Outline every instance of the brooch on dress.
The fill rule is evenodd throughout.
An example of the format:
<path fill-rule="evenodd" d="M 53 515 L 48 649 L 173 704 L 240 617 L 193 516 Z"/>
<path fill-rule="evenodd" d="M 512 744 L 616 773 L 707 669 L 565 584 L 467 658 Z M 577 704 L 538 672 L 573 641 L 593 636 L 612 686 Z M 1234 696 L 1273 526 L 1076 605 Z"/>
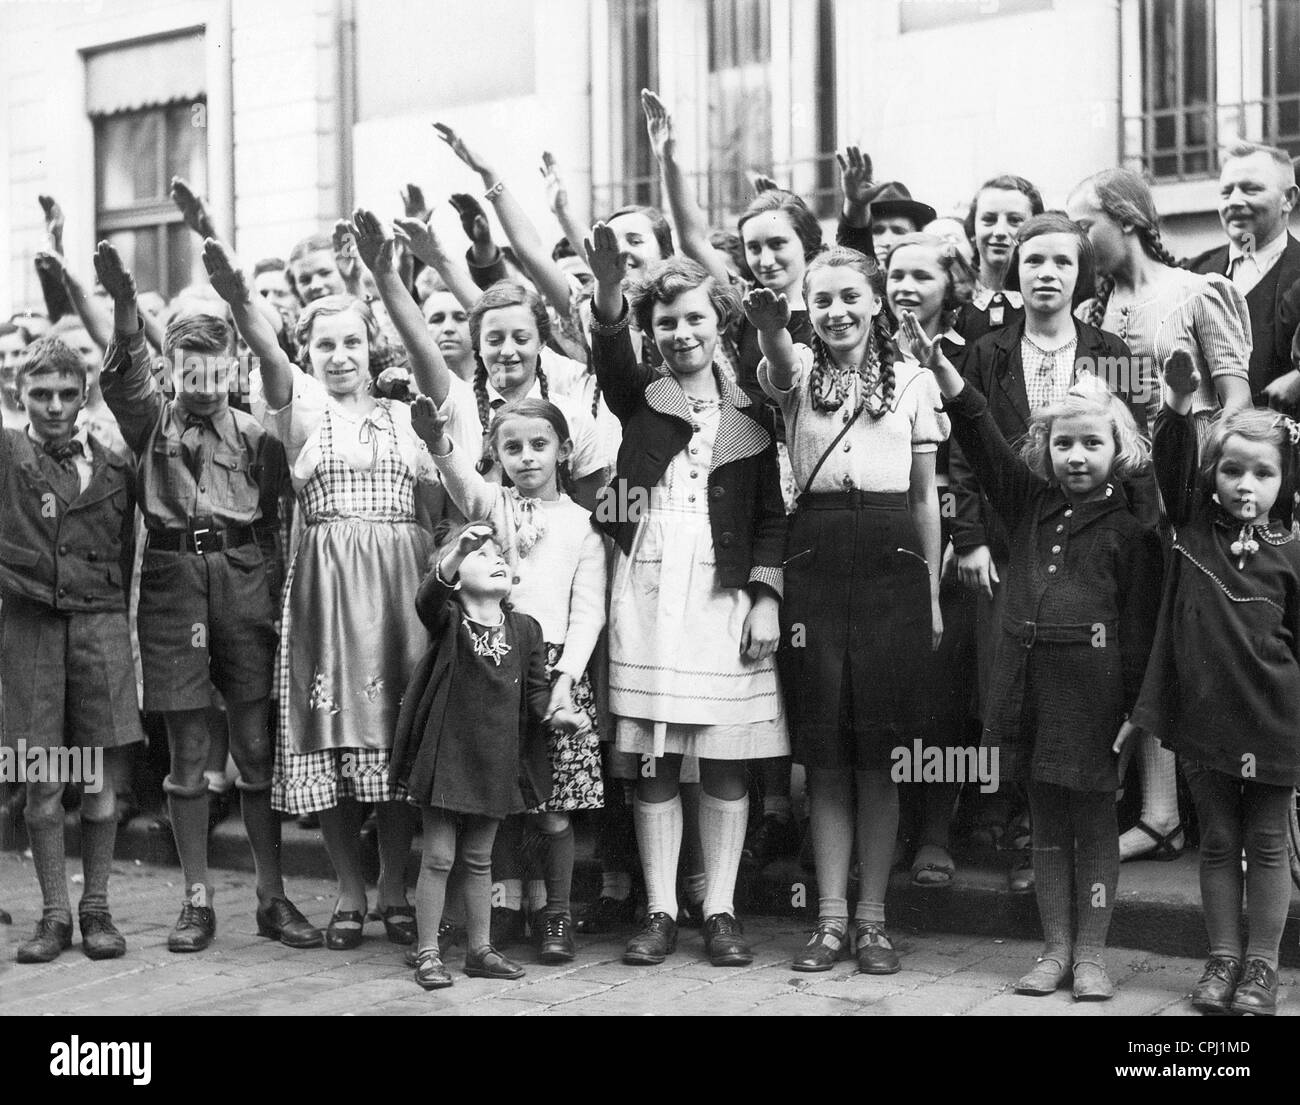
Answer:
<path fill-rule="evenodd" d="M 478 657 L 490 658 L 496 666 L 500 666 L 503 657 L 511 651 L 511 645 L 505 641 L 501 626 L 493 626 L 485 627 L 482 633 L 476 633 L 470 620 L 466 617 L 463 621 L 472 641 L 474 653 Z"/>
<path fill-rule="evenodd" d="M 1243 570 L 1247 559 L 1258 552 L 1260 547 L 1258 542 L 1255 538 L 1255 525 L 1247 522 L 1242 528 L 1238 538 L 1230 544 L 1230 552 L 1239 558 L 1238 569 Z"/>

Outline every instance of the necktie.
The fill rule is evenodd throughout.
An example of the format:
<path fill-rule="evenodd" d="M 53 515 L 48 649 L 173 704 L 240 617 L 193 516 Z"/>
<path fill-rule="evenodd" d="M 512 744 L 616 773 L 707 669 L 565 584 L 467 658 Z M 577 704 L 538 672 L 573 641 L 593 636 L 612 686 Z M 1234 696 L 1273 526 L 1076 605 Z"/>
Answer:
<path fill-rule="evenodd" d="M 83 448 L 80 441 L 74 439 L 61 443 L 42 443 L 42 451 L 53 462 L 52 471 L 47 467 L 47 476 L 67 502 L 76 499 L 81 489 L 80 473 L 77 468 L 77 457 L 83 454 Z"/>
<path fill-rule="evenodd" d="M 43 451 L 62 466 L 66 467 L 75 472 L 76 467 L 76 458 L 84 453 L 82 442 L 74 438 L 62 443 L 45 442 L 42 446 Z"/>

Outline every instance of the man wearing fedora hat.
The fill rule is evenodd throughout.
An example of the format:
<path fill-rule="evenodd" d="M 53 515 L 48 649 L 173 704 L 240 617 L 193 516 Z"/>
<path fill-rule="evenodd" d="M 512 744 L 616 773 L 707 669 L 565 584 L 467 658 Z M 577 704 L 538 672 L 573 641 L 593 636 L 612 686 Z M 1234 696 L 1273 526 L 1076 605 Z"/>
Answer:
<path fill-rule="evenodd" d="M 837 155 L 841 170 L 841 181 L 844 197 L 837 242 L 871 255 L 883 266 L 893 244 L 904 235 L 917 232 L 936 218 L 936 211 L 928 205 L 913 200 L 906 186 L 896 181 L 878 183 L 872 182 L 872 163 L 870 157 L 854 145 Z"/>

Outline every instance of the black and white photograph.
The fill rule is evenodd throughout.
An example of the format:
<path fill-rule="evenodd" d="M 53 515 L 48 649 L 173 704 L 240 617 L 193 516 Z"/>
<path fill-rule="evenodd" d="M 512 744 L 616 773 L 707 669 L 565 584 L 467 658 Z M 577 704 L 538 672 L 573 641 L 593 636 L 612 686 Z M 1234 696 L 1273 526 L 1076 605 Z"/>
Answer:
<path fill-rule="evenodd" d="M 212 1041 L 237 1041 L 237 1017 L 1019 1017 L 994 1033 L 945 1031 L 1004 1072 L 1035 1074 L 1054 1017 L 1096 1041 L 1080 1074 L 1108 1081 L 1242 1081 L 1283 1060 L 1252 1019 L 1300 1012 L 1300 0 L 0 0 L 0 1017 L 32 1078 L 107 1077 L 125 1086 L 193 1086 L 197 1055 L 170 1017 L 227 1018 Z M 939 1051 L 904 1059 L 925 1080 L 952 1077 Z M 392 1042 L 375 1019 L 353 1048 Z"/>

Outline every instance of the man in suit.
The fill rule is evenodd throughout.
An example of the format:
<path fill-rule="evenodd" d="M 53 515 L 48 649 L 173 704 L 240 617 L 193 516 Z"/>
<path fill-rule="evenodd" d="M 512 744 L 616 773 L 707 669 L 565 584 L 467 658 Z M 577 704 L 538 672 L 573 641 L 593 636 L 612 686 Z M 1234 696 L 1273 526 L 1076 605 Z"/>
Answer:
<path fill-rule="evenodd" d="M 1191 268 L 1199 273 L 1219 273 L 1228 276 L 1246 297 L 1252 327 L 1253 347 L 1250 363 L 1251 389 L 1257 403 L 1285 409 L 1300 406 L 1300 370 L 1292 369 L 1290 352 L 1299 319 L 1300 292 L 1287 296 L 1300 282 L 1300 241 L 1288 231 L 1288 218 L 1300 197 L 1290 156 L 1279 148 L 1243 142 L 1229 148 L 1224 155 L 1220 178 L 1219 215 L 1229 242 L 1194 259 Z"/>

